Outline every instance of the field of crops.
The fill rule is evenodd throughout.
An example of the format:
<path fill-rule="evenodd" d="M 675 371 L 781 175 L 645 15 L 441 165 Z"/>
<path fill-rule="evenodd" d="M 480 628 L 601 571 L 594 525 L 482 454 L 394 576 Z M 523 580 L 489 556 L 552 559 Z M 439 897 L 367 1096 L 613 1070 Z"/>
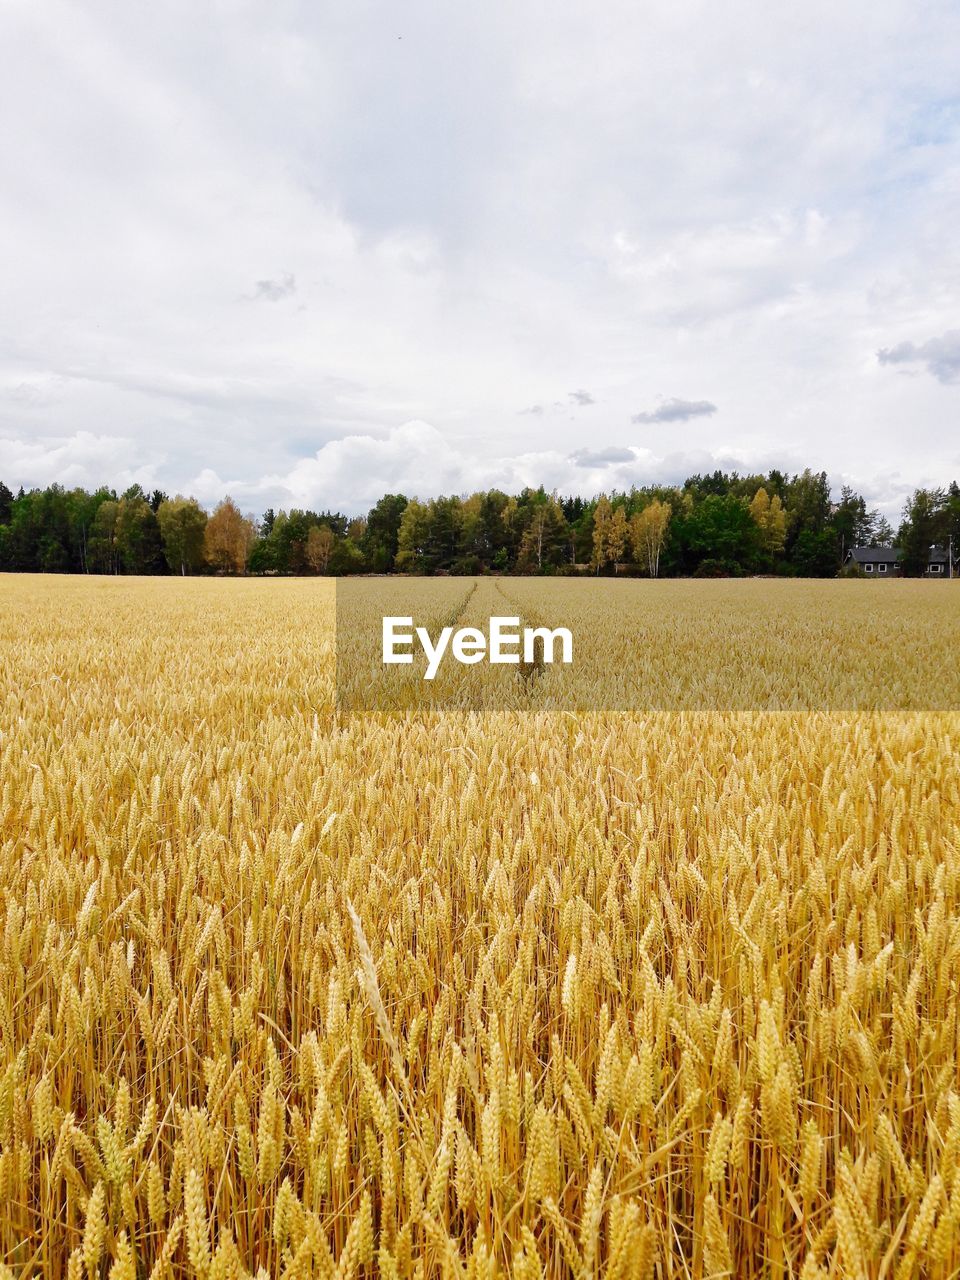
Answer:
<path fill-rule="evenodd" d="M 575 673 L 459 670 L 438 705 L 348 712 L 370 652 L 347 628 L 377 617 L 382 593 L 414 587 L 368 582 L 343 611 L 325 580 L 62 579 L 0 578 L 0 1275 L 59 1277 L 463 1277 L 950 1276 L 960 1269 L 960 718 L 960 591 L 945 582 L 427 582 L 417 600 L 430 621 L 508 613 L 575 624 Z M 463 691 L 499 681 L 477 710 Z"/>

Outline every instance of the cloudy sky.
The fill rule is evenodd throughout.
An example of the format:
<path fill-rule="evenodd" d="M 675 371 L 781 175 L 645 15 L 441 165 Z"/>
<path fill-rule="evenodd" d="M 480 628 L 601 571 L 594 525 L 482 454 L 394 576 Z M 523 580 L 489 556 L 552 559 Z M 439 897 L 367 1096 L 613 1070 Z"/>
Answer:
<path fill-rule="evenodd" d="M 671 0 L 491 0 L 487 3 L 246 0 L 0 0 L 0 477 L 9 484 L 145 484 L 213 500 L 230 491 L 246 509 L 307 504 L 359 511 L 386 490 L 426 494 L 532 483 L 589 493 L 715 467 L 821 466 L 895 513 L 913 484 L 960 478 L 960 7 L 921 0 L 805 0 L 797 4 Z"/>

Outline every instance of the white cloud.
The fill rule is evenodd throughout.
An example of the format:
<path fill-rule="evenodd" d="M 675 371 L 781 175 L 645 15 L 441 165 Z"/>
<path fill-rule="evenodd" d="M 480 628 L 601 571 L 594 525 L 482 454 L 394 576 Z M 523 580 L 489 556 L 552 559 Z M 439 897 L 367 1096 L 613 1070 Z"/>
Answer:
<path fill-rule="evenodd" d="M 466 494 L 493 486 L 511 492 L 540 485 L 563 494 L 590 496 L 600 492 L 653 484 L 677 485 L 696 472 L 706 473 L 720 468 L 744 473 L 765 472 L 784 461 L 781 451 L 681 450 L 659 453 L 639 446 L 581 450 L 569 456 L 550 449 L 491 457 L 478 450 L 455 449 L 437 428 L 423 421 L 410 421 L 379 436 L 349 436 L 327 444 L 283 473 L 268 473 L 251 482 L 205 469 L 191 479 L 187 488 L 210 507 L 227 492 L 251 513 L 268 507 L 342 510 L 348 514 L 363 513 L 388 491 L 423 498 L 446 494 Z M 909 488 L 897 474 L 872 479 L 861 474 L 868 496 L 890 514 L 898 513 Z M 840 473 L 834 479 L 837 487 L 850 478 Z M 801 469 L 804 460 L 793 458 L 793 469 Z"/>
<path fill-rule="evenodd" d="M 40 440 L 0 438 L 0 476 L 4 476 L 11 487 L 59 483 L 66 487 L 94 488 L 107 481 L 122 490 L 137 482 L 147 489 L 153 484 L 157 467 L 144 458 L 142 447 L 131 438 L 96 434 L 82 431 L 69 437 Z"/>
<path fill-rule="evenodd" d="M 788 455 L 776 447 L 654 450 L 638 446 L 582 449 L 568 455 L 552 448 L 491 456 L 478 448 L 455 447 L 435 426 L 418 419 L 376 434 L 349 435 L 327 443 L 284 470 L 248 475 L 206 467 L 168 484 L 163 478 L 162 453 L 153 453 L 144 460 L 142 445 L 131 438 L 80 432 L 71 437 L 36 440 L 0 438 L 0 474 L 11 486 L 54 483 L 91 488 L 104 482 L 120 491 L 138 482 L 146 491 L 156 486 L 190 493 L 210 509 L 228 493 L 247 511 L 256 516 L 268 507 L 340 510 L 348 514 L 363 514 L 387 491 L 425 498 L 443 494 L 465 494 L 493 486 L 515 493 L 527 486 L 590 497 L 600 492 L 654 484 L 677 485 L 694 473 L 709 473 L 718 468 L 748 474 L 783 465 L 788 471 L 801 469 L 807 460 L 796 451 Z M 861 465 L 853 472 L 836 472 L 830 477 L 836 490 L 844 483 L 859 485 L 868 502 L 895 519 L 916 484 L 940 484 L 936 473 L 920 473 L 915 481 L 898 471 Z"/>
<path fill-rule="evenodd" d="M 0 454 L 0 478 L 11 484 L 63 479 L 102 464 L 61 442 L 103 437 L 129 442 L 102 460 L 105 480 L 147 471 L 168 490 L 223 482 L 249 494 L 319 492 L 357 508 L 391 474 L 410 487 L 475 487 L 482 475 L 590 483 L 592 471 L 568 460 L 584 450 L 635 448 L 638 407 L 652 458 L 768 458 L 785 466 L 809 462 L 866 483 L 873 468 L 947 480 L 958 460 L 947 431 L 955 397 L 949 341 L 960 301 L 960 253 L 954 233 L 960 154 L 955 76 L 960 50 L 960 10 L 948 0 L 931 0 L 920 23 L 909 0 L 814 1 L 800 8 L 737 0 L 721 9 L 673 0 L 606 4 L 444 6 L 413 0 L 388 23 L 376 6 L 124 5 L 118 0 L 11 0 L 0 9 L 5 64 L 0 111 L 18 127 L 0 132 L 0 274 L 0 435 L 23 446 Z M 664 414 L 674 392 L 701 388 L 723 414 Z M 876 352 L 889 363 L 935 376 L 891 378 Z"/>
<path fill-rule="evenodd" d="M 313 458 L 299 460 L 285 476 L 269 476 L 265 482 L 277 486 L 290 494 L 292 502 L 303 506 L 320 497 L 324 506 L 342 507 L 353 504 L 369 508 L 384 492 L 437 493 L 455 491 L 463 485 L 465 461 L 437 429 L 421 421 L 410 421 L 390 431 L 381 439 L 368 435 L 351 436 L 325 444 Z"/>

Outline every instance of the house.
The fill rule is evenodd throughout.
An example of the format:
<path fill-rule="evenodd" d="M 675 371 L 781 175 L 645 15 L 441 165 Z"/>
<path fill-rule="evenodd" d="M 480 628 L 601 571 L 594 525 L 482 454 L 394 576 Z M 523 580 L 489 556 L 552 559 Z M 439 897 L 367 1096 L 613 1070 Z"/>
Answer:
<path fill-rule="evenodd" d="M 950 577 L 950 567 L 947 551 L 939 547 L 933 547 L 930 551 L 927 565 L 924 571 L 924 577 Z"/>
<path fill-rule="evenodd" d="M 846 563 L 857 567 L 865 574 L 872 576 L 899 576 L 900 549 L 888 547 L 854 547 L 848 553 Z"/>
<path fill-rule="evenodd" d="M 845 564 L 855 566 L 866 575 L 891 577 L 900 576 L 900 565 L 901 553 L 899 548 L 881 547 L 855 547 L 848 552 Z M 922 576 L 934 578 L 952 576 L 949 556 L 947 551 L 940 547 L 931 547 L 927 565 Z"/>

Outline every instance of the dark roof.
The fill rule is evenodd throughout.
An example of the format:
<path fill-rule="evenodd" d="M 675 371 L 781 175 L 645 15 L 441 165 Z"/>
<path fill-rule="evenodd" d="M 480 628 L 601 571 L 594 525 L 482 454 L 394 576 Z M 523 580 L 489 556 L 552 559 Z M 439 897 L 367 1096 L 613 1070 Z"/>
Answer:
<path fill-rule="evenodd" d="M 901 552 L 899 548 L 882 547 L 856 547 L 851 549 L 850 556 L 856 564 L 871 563 L 898 564 L 901 558 Z M 940 547 L 935 547 L 930 550 L 928 557 L 928 564 L 946 564 L 948 560 L 947 551 Z"/>
<path fill-rule="evenodd" d="M 880 563 L 895 564 L 899 562 L 901 554 L 899 548 L 881 547 L 856 547 L 851 549 L 851 555 L 854 562 L 860 564 L 868 562 L 873 563 Z"/>

